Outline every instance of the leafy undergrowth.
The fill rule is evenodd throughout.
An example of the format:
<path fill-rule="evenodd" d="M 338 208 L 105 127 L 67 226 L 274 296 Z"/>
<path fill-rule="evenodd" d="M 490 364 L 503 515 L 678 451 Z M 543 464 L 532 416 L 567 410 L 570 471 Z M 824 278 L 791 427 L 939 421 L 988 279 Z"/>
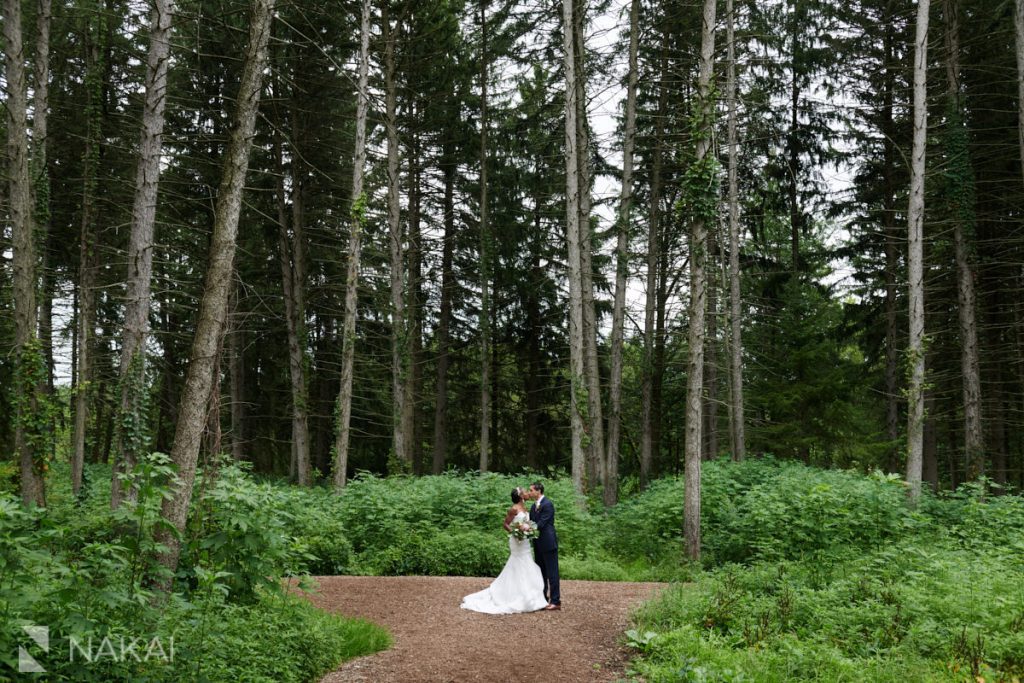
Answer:
<path fill-rule="evenodd" d="M 907 506 L 899 478 L 814 468 L 762 457 L 741 463 L 709 462 L 703 467 L 703 564 L 697 567 L 682 560 L 683 479 L 666 476 L 638 494 L 634 482 L 623 481 L 624 501 L 608 512 L 596 500 L 578 499 L 567 476 L 543 477 L 549 497 L 556 502 L 562 578 L 614 581 L 667 581 L 675 585 L 639 610 L 626 640 L 636 650 L 630 674 L 645 681 L 965 681 L 1011 681 L 1024 677 L 1024 501 L 1018 496 L 989 496 L 976 486 L 946 497 L 925 496 L 915 510 Z M 50 627 L 51 652 L 39 661 L 57 678 L 80 680 L 180 680 L 184 670 L 189 680 L 311 681 L 344 659 L 388 647 L 388 635 L 373 625 L 339 619 L 281 592 L 282 577 L 323 574 L 495 576 L 509 552 L 501 523 L 513 486 L 529 484 L 537 475 L 458 474 L 424 477 L 357 477 L 340 496 L 326 488 L 303 488 L 258 479 L 234 465 L 198 482 L 172 597 L 157 605 L 143 577 L 154 572 L 152 534 L 171 473 L 165 457 L 153 454 L 139 468 L 140 505 L 109 511 L 109 468 L 88 467 L 86 492 L 76 499 L 61 485 L 67 470 L 54 472 L 47 512 L 24 512 L 12 496 L 0 497 L 0 660 L 13 671 L 19 645 L 38 655 L 21 627 L 35 623 Z M 174 639 L 174 665 L 157 657 L 143 661 L 107 656 L 91 662 L 69 662 L 68 639 L 118 642 L 121 637 Z"/>
<path fill-rule="evenodd" d="M 496 576 L 508 557 L 507 536 L 501 526 L 514 486 L 529 486 L 535 475 L 453 473 L 422 477 L 400 476 L 384 478 L 363 474 L 351 481 L 341 497 L 326 489 L 303 490 L 287 486 L 278 487 L 280 509 L 292 519 L 298 542 L 310 556 L 301 568 L 313 574 Z M 569 478 L 544 478 L 546 493 L 557 505 L 556 521 L 560 547 L 560 567 L 563 578 L 601 580 L 654 580 L 687 572 L 676 560 L 663 564 L 625 561 L 608 550 L 607 540 L 614 526 L 603 514 L 589 512 L 585 502 L 576 496 Z"/>
<path fill-rule="evenodd" d="M 0 681 L 24 679 L 26 661 L 19 662 L 19 647 L 53 680 L 98 681 L 314 681 L 346 659 L 388 648 L 391 636 L 377 625 L 327 614 L 283 590 L 282 577 L 300 573 L 312 556 L 290 529 L 294 520 L 280 504 L 280 487 L 259 483 L 235 467 L 223 467 L 216 477 L 199 482 L 172 594 L 160 597 L 149 585 L 162 571 L 153 558 L 161 548 L 152 540 L 172 472 L 166 457 L 155 453 L 136 469 L 139 504 L 110 511 L 109 468 L 89 467 L 87 485 L 77 498 L 62 484 L 70 478 L 62 467 L 51 478 L 47 510 L 24 510 L 14 496 L 0 493 Z M 47 648 L 36 643 L 27 629 L 47 637 Z"/>
<path fill-rule="evenodd" d="M 625 640 L 637 651 L 631 674 L 644 681 L 1018 681 L 1024 678 L 1024 501 L 1018 496 L 985 497 L 977 486 L 948 497 L 926 497 L 915 511 L 904 503 L 903 485 L 895 478 L 819 470 L 770 462 L 755 464 L 715 464 L 706 482 L 704 532 L 708 558 L 706 570 L 694 574 L 692 583 L 676 585 L 638 611 Z M 652 555 L 667 551 L 648 540 L 654 534 L 676 541 L 673 527 L 658 524 L 663 504 L 677 489 L 681 501 L 682 482 L 663 481 L 635 501 L 637 531 L 628 537 Z"/>

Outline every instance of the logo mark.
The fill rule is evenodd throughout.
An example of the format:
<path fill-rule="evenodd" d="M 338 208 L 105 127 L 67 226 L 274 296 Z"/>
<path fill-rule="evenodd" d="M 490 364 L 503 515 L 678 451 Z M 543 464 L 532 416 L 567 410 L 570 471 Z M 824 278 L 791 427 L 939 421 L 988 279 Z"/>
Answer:
<path fill-rule="evenodd" d="M 21 673 L 45 673 L 46 671 L 28 652 L 24 647 L 19 646 L 18 655 L 18 671 Z M 34 642 L 46 652 L 49 653 L 49 632 L 48 627 L 44 626 L 29 625 L 22 628 Z"/>

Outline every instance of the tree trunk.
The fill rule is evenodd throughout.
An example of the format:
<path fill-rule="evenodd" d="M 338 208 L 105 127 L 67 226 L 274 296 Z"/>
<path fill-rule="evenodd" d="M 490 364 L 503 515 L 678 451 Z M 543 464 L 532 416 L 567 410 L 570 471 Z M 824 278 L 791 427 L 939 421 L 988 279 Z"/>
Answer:
<path fill-rule="evenodd" d="M 23 377 L 33 370 L 37 317 L 35 293 L 36 261 L 28 150 L 26 85 L 22 36 L 21 0 L 3 0 L 3 31 L 5 55 L 7 152 L 9 192 L 8 200 L 10 221 L 12 226 L 13 286 L 15 313 L 15 357 L 18 373 Z M 20 381 L 16 384 L 15 447 L 20 466 L 22 503 L 27 506 L 45 504 L 43 479 L 37 461 L 42 462 L 45 454 L 35 452 L 33 442 L 26 430 L 25 424 L 36 408 L 39 399 L 38 388 L 34 382 Z"/>
<path fill-rule="evenodd" d="M 925 423 L 923 427 L 922 444 L 922 477 L 924 482 L 928 484 L 932 492 L 938 492 L 939 488 L 936 421 L 934 417 L 926 417 Z M 935 399 L 930 390 L 926 398 L 926 415 L 933 415 Z"/>
<path fill-rule="evenodd" d="M 587 388 L 584 371 L 584 358 L 582 284 L 580 252 L 580 181 L 578 141 L 578 95 L 574 38 L 574 0 L 563 0 L 563 35 L 565 83 L 565 146 L 566 168 L 566 230 L 569 295 L 570 376 L 571 474 L 576 493 L 583 494 L 586 445 L 586 423 L 583 411 L 587 410 Z"/>
<path fill-rule="evenodd" d="M 974 180 L 967 144 L 967 133 L 960 100 L 958 5 L 956 0 L 944 0 L 943 11 L 946 22 L 947 76 L 951 131 L 947 131 L 951 158 L 947 161 L 958 185 L 957 191 L 948 193 L 952 211 L 955 258 L 957 273 L 958 318 L 960 338 L 966 478 L 971 481 L 985 473 L 984 441 L 981 408 L 982 404 L 976 312 L 977 304 L 974 286 L 974 274 L 966 232 L 974 233 Z"/>
<path fill-rule="evenodd" d="M 687 394 L 686 398 L 684 504 L 684 533 L 687 556 L 693 562 L 699 561 L 701 549 L 700 510 L 702 400 L 705 329 L 705 317 L 707 286 L 705 267 L 707 256 L 707 222 L 710 217 L 698 214 L 691 219 L 690 246 L 690 298 L 689 313 Z M 716 16 L 716 0 L 705 0 L 703 8 L 700 64 L 696 107 L 700 107 L 701 127 L 696 145 L 694 164 L 700 170 L 711 153 L 711 144 L 714 127 L 714 102 L 712 96 L 713 63 Z"/>
<path fill-rule="evenodd" d="M 895 218 L 896 213 L 894 172 L 895 160 L 895 144 L 894 95 L 896 71 L 894 67 L 893 50 L 891 3 L 888 3 L 883 21 L 886 31 L 884 38 L 885 78 L 883 89 L 883 120 L 881 125 L 883 138 L 883 185 L 882 216 L 885 241 L 885 301 L 886 323 L 885 361 L 886 411 L 886 437 L 890 444 L 889 453 L 889 472 L 899 472 L 898 440 L 900 435 L 899 424 L 899 352 L 897 316 L 897 304 L 898 239 Z"/>
<path fill-rule="evenodd" d="M 527 325 L 526 372 L 524 377 L 526 400 L 525 426 L 526 430 L 526 464 L 531 469 L 537 469 L 539 465 L 538 456 L 538 433 L 540 426 L 541 403 L 540 394 L 540 380 L 542 369 L 540 342 L 543 332 L 542 316 L 537 289 L 532 283 L 542 282 L 544 278 L 541 262 L 542 244 L 542 200 L 538 192 L 533 198 L 533 238 L 530 243 L 530 286 L 527 291 L 525 313 Z"/>
<path fill-rule="evenodd" d="M 793 17 L 791 21 L 791 63 L 790 128 L 787 141 L 788 153 L 788 188 L 791 228 L 791 254 L 792 270 L 795 275 L 801 273 L 802 265 L 800 247 L 803 217 L 799 202 L 799 190 L 800 150 L 798 133 L 799 121 L 799 109 L 801 90 L 798 74 L 798 65 L 800 61 L 800 31 L 804 28 L 802 20 L 802 0 L 793 0 Z"/>
<path fill-rule="evenodd" d="M 387 177 L 388 181 L 387 214 L 389 233 L 391 310 L 392 318 L 391 344 L 392 348 L 393 436 L 393 453 L 400 467 L 407 468 L 411 465 L 405 429 L 406 378 L 407 372 L 407 334 L 405 318 L 404 265 L 400 211 L 399 144 L 397 126 L 396 39 L 398 26 L 391 27 L 388 9 L 385 5 L 382 18 L 385 34 L 385 123 L 387 137 Z"/>
<path fill-rule="evenodd" d="M 245 426 L 246 422 L 245 409 L 246 405 L 245 376 L 245 343 L 244 316 L 238 312 L 238 290 L 236 286 L 230 313 L 231 327 L 228 340 L 229 348 L 229 374 L 231 405 L 231 451 L 234 461 L 245 460 L 245 449 L 247 445 Z"/>
<path fill-rule="evenodd" d="M 623 172 L 619 208 L 616 253 L 616 276 L 611 337 L 611 365 L 609 381 L 609 413 L 604 482 L 604 502 L 606 506 L 615 506 L 618 496 L 618 472 L 620 444 L 623 349 L 623 334 L 629 250 L 629 239 L 633 193 L 633 161 L 636 133 L 636 94 L 638 78 L 638 61 L 639 0 L 632 0 L 630 6 L 630 24 L 629 59 L 623 147 Z"/>
<path fill-rule="evenodd" d="M 419 135 L 416 131 L 410 133 L 411 146 L 409 178 L 408 245 L 407 255 L 408 265 L 408 292 L 407 315 L 409 326 L 409 361 L 407 379 L 405 409 L 403 415 L 408 446 L 408 451 L 414 474 L 422 475 L 422 464 L 419 427 L 420 421 L 419 401 L 422 394 L 422 268 L 421 205 L 422 190 L 421 185 L 421 167 Z M 421 109 L 414 108 L 411 113 L 414 118 Z"/>
<path fill-rule="evenodd" d="M 734 461 L 742 461 L 746 455 L 744 401 L 743 397 L 742 340 L 742 312 L 741 289 L 738 179 L 737 98 L 735 45 L 735 20 L 733 0 L 727 0 L 727 101 L 728 112 L 727 133 L 728 159 L 729 251 L 730 312 L 730 359 L 729 363 L 730 397 L 730 422 L 731 452 Z"/>
<path fill-rule="evenodd" d="M 223 332 L 216 349 L 214 362 L 212 370 L 212 380 L 206 415 L 206 426 L 204 434 L 204 442 L 202 450 L 204 454 L 203 466 L 204 470 L 211 465 L 222 450 L 222 433 L 220 416 L 221 394 L 221 364 L 223 345 Z M 229 309 L 225 305 L 225 329 L 227 324 L 226 320 L 230 316 Z"/>
<path fill-rule="evenodd" d="M 576 81 L 577 130 L 578 142 L 576 151 L 579 156 L 578 168 L 580 176 L 578 187 L 580 195 L 579 201 L 580 261 L 585 380 L 588 409 L 588 446 L 586 458 L 586 487 L 592 489 L 604 473 L 605 453 L 604 424 L 601 396 L 600 365 L 597 350 L 597 325 L 593 287 L 592 245 L 590 221 L 592 204 L 591 195 L 591 159 L 586 90 L 585 1 L 577 0 L 574 10 L 573 30 L 575 39 Z"/>
<path fill-rule="evenodd" d="M 488 82 L 489 76 L 487 42 L 486 0 L 481 0 L 479 8 L 479 18 L 481 30 L 481 82 L 480 183 L 480 252 L 481 286 L 480 332 L 481 394 L 480 448 L 479 471 L 488 472 L 490 455 L 491 395 L 491 356 L 489 348 L 490 338 L 490 303 L 489 299 L 490 277 L 490 246 L 488 218 L 488 181 L 487 177 L 488 165 L 487 157 L 488 129 Z"/>
<path fill-rule="evenodd" d="M 453 269 L 455 233 L 455 225 L 454 186 L 457 167 L 452 157 L 453 150 L 447 148 L 444 155 L 445 161 L 443 166 L 444 180 L 443 211 L 444 230 L 442 254 L 442 277 L 437 335 L 437 371 L 432 471 L 435 475 L 444 472 L 448 449 L 447 430 L 448 390 L 448 378 L 450 363 L 450 329 L 452 314 L 452 296 L 455 285 Z"/>
<path fill-rule="evenodd" d="M 918 0 L 915 43 L 913 83 L 913 142 L 911 158 L 911 178 L 908 211 L 908 260 L 909 328 L 908 352 L 910 361 L 910 373 L 908 391 L 908 451 L 906 477 L 910 498 L 916 501 L 920 494 L 922 475 L 922 442 L 923 438 L 925 365 L 924 344 L 923 222 L 924 208 L 924 182 L 927 126 L 927 109 L 926 88 L 929 8 L 930 0 Z"/>
<path fill-rule="evenodd" d="M 246 52 L 228 148 L 224 156 L 222 177 L 216 201 L 209 258 L 190 359 L 180 402 L 171 459 L 177 468 L 178 477 L 171 496 L 162 504 L 162 516 L 178 533 L 160 527 L 155 540 L 166 547 L 158 559 L 168 572 L 156 581 L 163 590 L 169 590 L 180 552 L 179 535 L 184 531 L 194 483 L 201 438 L 206 420 L 207 403 L 214 380 L 213 372 L 221 339 L 224 331 L 244 185 L 258 110 L 263 72 L 267 63 L 267 45 L 271 30 L 274 0 L 255 0 L 250 25 L 249 43 Z"/>
<path fill-rule="evenodd" d="M 652 165 L 647 252 L 647 266 L 644 332 L 644 356 L 642 384 L 640 478 L 641 487 L 645 489 L 651 478 L 653 456 L 658 444 L 655 434 L 656 413 L 656 375 L 655 368 L 656 326 L 659 280 L 660 251 L 662 166 L 664 153 L 664 122 L 667 110 L 668 46 L 668 29 L 663 27 L 661 39 L 660 74 L 658 85 L 658 108 L 655 120 L 655 147 Z"/>
<path fill-rule="evenodd" d="M 372 6 L 370 0 L 363 0 L 361 12 L 360 45 L 360 58 L 358 70 L 358 91 L 349 232 L 349 249 L 346 279 L 345 308 L 342 336 L 342 366 L 338 402 L 339 419 L 335 444 L 334 485 L 339 492 L 347 484 L 348 455 L 350 444 L 350 427 L 351 421 L 358 294 L 358 281 L 361 252 L 361 240 L 365 222 L 366 196 L 364 190 L 364 176 L 366 161 L 366 135 L 368 103 L 369 38 Z"/>
<path fill-rule="evenodd" d="M 161 364 L 159 411 L 156 434 L 156 450 L 168 454 L 172 448 L 173 434 L 177 420 L 178 397 L 180 392 L 179 379 L 179 360 L 175 343 L 164 343 Z M 181 329 L 181 324 L 168 290 L 164 290 L 163 295 L 159 299 L 159 308 L 161 331 L 164 335 L 172 334 Z"/>
<path fill-rule="evenodd" d="M 147 57 L 141 134 L 128 251 L 128 268 L 120 366 L 120 400 L 117 424 L 117 444 L 112 483 L 111 506 L 116 509 L 124 496 L 134 501 L 134 487 L 123 493 L 120 473 L 130 473 L 145 449 L 146 411 L 145 349 L 149 326 L 154 235 L 167 89 L 167 79 L 172 19 L 174 8 L 172 0 L 155 0 L 150 17 L 150 41 Z"/>
<path fill-rule="evenodd" d="M 101 43 L 105 35 L 102 8 L 98 8 L 96 14 L 90 18 L 90 27 L 85 45 L 87 65 L 85 81 L 86 89 L 86 136 L 83 157 L 83 195 L 80 220 L 79 311 L 77 319 L 78 357 L 78 374 L 75 389 L 75 412 L 71 463 L 72 489 L 76 495 L 81 487 L 88 425 L 90 396 L 94 394 L 90 387 L 93 374 L 93 336 L 95 324 L 95 304 L 96 272 L 98 261 L 96 235 L 93 224 L 95 220 L 100 139 L 102 134 L 100 122 L 102 101 L 102 60 L 106 54 Z"/>
<path fill-rule="evenodd" d="M 306 373 L 307 353 L 304 296 L 305 271 L 303 251 L 302 224 L 303 220 L 302 197 L 303 182 L 299 150 L 293 150 L 292 174 L 291 239 L 288 228 L 289 221 L 280 134 L 276 133 L 274 146 L 277 166 L 278 250 L 285 311 L 292 407 L 292 436 L 291 445 L 295 479 L 299 485 L 308 486 L 311 482 L 309 453 L 308 396 Z"/>
<path fill-rule="evenodd" d="M 990 404 L 992 408 L 991 413 L 992 417 L 990 433 L 990 439 L 992 458 L 992 479 L 1000 488 L 1000 492 L 1005 492 L 1005 486 L 1007 482 L 1007 466 L 1008 454 L 1005 424 L 1005 404 L 1002 394 L 1002 376 L 997 376 L 992 383 L 993 391 L 993 399 Z M 1001 375 L 1009 365 L 1005 364 L 995 371 L 996 375 Z M 1006 378 L 1012 382 L 1012 378 Z"/>
<path fill-rule="evenodd" d="M 704 356 L 704 394 L 702 412 L 702 460 L 713 460 L 718 454 L 718 365 L 717 352 L 718 334 L 717 330 L 718 318 L 718 283 L 715 275 L 720 256 L 715 223 L 710 223 L 707 230 L 707 252 L 711 266 L 706 269 L 707 291 L 707 326 Z"/>
<path fill-rule="evenodd" d="M 35 48 L 31 169 L 31 180 L 35 193 L 35 222 L 42 250 L 40 257 L 40 266 L 42 281 L 39 306 L 39 339 L 47 370 L 45 386 L 46 393 L 52 396 L 54 392 L 54 363 L 52 334 L 53 330 L 52 321 L 54 277 L 49 267 L 50 217 L 49 199 L 51 192 L 47 161 L 49 104 L 48 100 L 50 69 L 50 31 L 52 20 L 52 0 L 39 0 L 37 7 Z"/>
<path fill-rule="evenodd" d="M 1013 304 L 1014 328 L 1014 356 L 1013 360 L 1017 370 L 1016 382 L 1018 387 L 1024 388 L 1024 301 L 1018 298 Z M 1018 443 L 1018 471 L 1017 484 L 1018 488 L 1024 488 L 1024 444 Z M 1024 391 L 1020 391 L 1016 397 L 1015 408 L 1020 416 L 1024 416 Z M 1018 291 L 1024 287 L 1024 273 L 1019 270 L 1014 280 L 1014 285 Z"/>
<path fill-rule="evenodd" d="M 1024 0 L 1015 0 L 1015 9 L 1014 16 L 1018 95 L 1018 103 L 1024 102 Z M 1018 106 L 1018 138 L 1022 171 L 1024 171 L 1024 106 Z M 1024 172 L 1022 172 L 1022 180 L 1024 180 Z"/>

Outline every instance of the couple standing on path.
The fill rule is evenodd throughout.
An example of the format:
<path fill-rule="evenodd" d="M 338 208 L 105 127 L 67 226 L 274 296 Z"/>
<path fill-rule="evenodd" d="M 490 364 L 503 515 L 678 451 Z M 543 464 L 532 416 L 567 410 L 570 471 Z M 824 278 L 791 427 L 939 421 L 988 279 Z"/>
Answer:
<path fill-rule="evenodd" d="M 558 566 L 558 544 L 554 524 L 555 513 L 554 504 L 544 496 L 544 485 L 536 481 L 527 490 L 517 487 L 511 494 L 513 504 L 507 512 L 503 527 L 509 532 L 509 557 L 499 576 L 486 589 L 464 597 L 461 608 L 491 614 L 504 614 L 561 609 Z M 514 531 L 528 528 L 527 522 L 537 530 L 531 553 L 530 540 Z M 524 500 L 534 500 L 528 513 L 525 508 Z"/>

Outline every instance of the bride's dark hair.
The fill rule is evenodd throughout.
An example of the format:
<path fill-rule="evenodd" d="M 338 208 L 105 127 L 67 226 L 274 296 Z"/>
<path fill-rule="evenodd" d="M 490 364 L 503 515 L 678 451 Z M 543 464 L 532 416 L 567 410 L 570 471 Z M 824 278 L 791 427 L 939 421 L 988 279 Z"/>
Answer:
<path fill-rule="evenodd" d="M 522 499 L 521 487 L 517 487 L 512 490 L 511 495 L 512 504 L 519 503 Z"/>

